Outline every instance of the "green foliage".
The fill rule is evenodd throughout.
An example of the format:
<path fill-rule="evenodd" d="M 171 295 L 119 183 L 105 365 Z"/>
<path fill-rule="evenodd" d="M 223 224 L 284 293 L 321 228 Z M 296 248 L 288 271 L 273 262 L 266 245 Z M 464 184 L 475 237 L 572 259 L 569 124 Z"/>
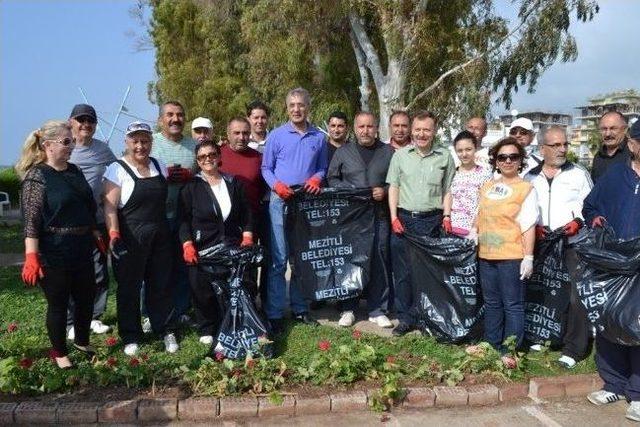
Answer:
<path fill-rule="evenodd" d="M 13 167 L 0 170 L 0 191 L 8 193 L 10 202 L 12 206 L 17 206 L 19 202 L 19 193 L 21 184 L 20 179 Z"/>
<path fill-rule="evenodd" d="M 24 253 L 24 246 L 23 227 L 20 225 L 4 225 L 0 224 L 0 253 Z"/>

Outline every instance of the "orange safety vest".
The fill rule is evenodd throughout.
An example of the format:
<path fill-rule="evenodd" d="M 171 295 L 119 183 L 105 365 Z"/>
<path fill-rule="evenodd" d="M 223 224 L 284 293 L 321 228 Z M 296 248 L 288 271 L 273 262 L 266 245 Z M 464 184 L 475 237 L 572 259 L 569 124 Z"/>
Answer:
<path fill-rule="evenodd" d="M 522 259 L 524 254 L 521 228 L 517 218 L 524 201 L 533 187 L 530 183 L 523 180 L 506 185 L 502 180 L 492 180 L 481 186 L 480 195 L 478 221 L 479 258 L 490 260 L 503 260 Z"/>

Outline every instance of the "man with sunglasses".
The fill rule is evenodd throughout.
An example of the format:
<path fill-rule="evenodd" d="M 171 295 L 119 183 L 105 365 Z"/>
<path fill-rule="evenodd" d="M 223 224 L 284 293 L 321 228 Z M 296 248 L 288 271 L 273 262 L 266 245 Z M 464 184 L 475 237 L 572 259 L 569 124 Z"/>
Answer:
<path fill-rule="evenodd" d="M 536 228 L 536 239 L 543 239 L 548 232 L 561 228 L 569 240 L 565 248 L 565 264 L 572 279 L 574 275 L 578 261 L 577 255 L 573 246 L 576 236 L 583 226 L 582 208 L 583 202 L 593 187 L 588 171 L 581 166 L 567 161 L 568 145 L 566 131 L 560 126 L 551 126 L 545 131 L 540 151 L 544 161 L 529 171 L 524 180 L 531 182 L 538 195 L 538 207 L 541 213 Z M 570 299 L 566 314 L 565 329 L 563 340 L 562 355 L 557 361 L 568 369 L 573 368 L 577 362 L 587 357 L 589 352 L 590 329 L 584 306 L 581 303 L 575 286 L 570 287 Z M 540 345 L 533 345 L 533 349 L 538 350 Z"/>
<path fill-rule="evenodd" d="M 602 140 L 602 146 L 594 156 L 592 165 L 591 176 L 594 182 L 604 175 L 610 166 L 616 163 L 626 163 L 629 159 L 629 153 L 626 134 L 628 125 L 626 117 L 618 111 L 609 111 L 601 116 L 599 123 L 599 129 Z"/>
<path fill-rule="evenodd" d="M 90 186 L 97 206 L 96 219 L 97 228 L 105 242 L 108 239 L 105 224 L 103 209 L 103 191 L 102 178 L 107 166 L 117 160 L 113 152 L 106 143 L 93 137 L 97 127 L 97 117 L 95 109 L 91 105 L 83 104 L 74 105 L 68 121 L 70 125 L 73 139 L 75 145 L 69 161 L 77 166 L 82 172 Z M 109 278 L 108 274 L 106 250 L 102 251 L 96 247 L 93 251 L 93 259 L 95 272 L 96 288 L 91 325 L 91 329 L 94 333 L 101 334 L 108 332 L 110 327 L 102 323 L 100 319 L 106 308 Z M 74 317 L 74 300 L 70 298 L 68 307 L 67 320 L 67 338 L 72 341 L 76 335 L 73 327 Z"/>
<path fill-rule="evenodd" d="M 534 155 L 534 148 L 532 144 L 536 134 L 534 128 L 533 123 L 530 119 L 521 117 L 521 118 L 516 119 L 511 123 L 511 127 L 509 131 L 510 136 L 514 137 L 517 141 L 525 150 L 527 154 L 527 167 L 522 171 L 521 176 L 524 177 L 528 171 L 541 164 L 542 164 L 542 159 L 536 152 Z"/>

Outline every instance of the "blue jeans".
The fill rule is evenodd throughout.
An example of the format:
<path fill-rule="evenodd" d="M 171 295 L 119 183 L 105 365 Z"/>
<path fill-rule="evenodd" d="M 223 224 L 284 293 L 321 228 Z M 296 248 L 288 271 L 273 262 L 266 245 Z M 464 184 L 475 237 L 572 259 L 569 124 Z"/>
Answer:
<path fill-rule="evenodd" d="M 370 317 L 375 317 L 386 314 L 388 308 L 389 292 L 389 285 L 391 281 L 391 274 L 389 258 L 389 243 L 390 223 L 388 217 L 376 217 L 374 227 L 374 234 L 373 249 L 369 281 L 365 286 L 364 293 L 366 296 L 368 313 Z M 340 303 L 340 307 L 341 311 L 353 311 L 357 308 L 358 298 L 353 298 Z"/>
<path fill-rule="evenodd" d="M 286 206 L 284 200 L 272 192 L 269 207 L 269 213 L 271 222 L 270 233 L 271 262 L 268 273 L 267 302 L 265 311 L 268 319 L 283 319 L 286 302 L 286 283 L 285 274 L 289 257 L 288 246 L 285 234 L 284 221 L 284 214 Z M 295 315 L 308 312 L 308 304 L 300 293 L 293 284 L 295 277 L 292 265 L 292 273 L 290 291 L 290 302 L 292 311 Z"/>
<path fill-rule="evenodd" d="M 391 233 L 391 258 L 393 274 L 394 298 L 394 306 L 397 318 L 401 323 L 405 323 L 411 325 L 415 324 L 409 312 L 413 304 L 413 290 L 410 272 L 410 266 L 408 258 L 408 252 L 404 246 L 408 244 L 401 235 Z M 428 236 L 435 237 L 442 222 L 442 217 L 441 213 L 426 217 L 413 217 L 409 214 L 401 210 L 398 210 L 398 217 L 403 225 L 406 232 L 420 236 Z"/>
<path fill-rule="evenodd" d="M 504 339 L 515 335 L 517 347 L 522 345 L 524 334 L 524 325 L 525 321 L 524 306 L 525 287 L 524 282 L 520 280 L 520 266 L 521 260 L 491 260 L 479 259 L 479 270 L 482 292 L 485 305 L 484 322 L 484 339 L 500 352 L 504 354 L 506 350 L 503 345 Z"/>

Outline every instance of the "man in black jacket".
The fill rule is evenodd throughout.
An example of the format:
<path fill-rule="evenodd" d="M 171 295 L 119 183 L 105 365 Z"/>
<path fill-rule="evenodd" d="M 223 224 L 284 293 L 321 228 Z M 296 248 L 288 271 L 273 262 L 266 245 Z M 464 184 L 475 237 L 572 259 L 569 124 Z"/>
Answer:
<path fill-rule="evenodd" d="M 357 143 L 346 144 L 337 149 L 331 161 L 327 174 L 328 183 L 332 187 L 371 188 L 373 198 L 376 202 L 376 211 L 374 245 L 371 278 L 366 287 L 369 320 L 381 327 L 388 328 L 393 326 L 386 315 L 389 293 L 390 268 L 389 255 L 389 216 L 387 200 L 387 185 L 385 181 L 393 150 L 390 146 L 377 139 L 378 125 L 376 117 L 368 112 L 358 112 L 354 120 L 354 131 Z M 342 312 L 338 325 L 346 327 L 352 326 L 355 320 L 354 311 L 357 306 L 357 298 L 340 303 Z"/>
<path fill-rule="evenodd" d="M 594 183 L 602 176 L 612 164 L 621 162 L 622 163 L 628 162 L 629 156 L 626 133 L 628 124 L 625 116 L 617 111 L 609 111 L 601 116 L 599 123 L 599 129 L 602 139 L 602 146 L 594 156 L 591 173 L 591 176 Z"/>

